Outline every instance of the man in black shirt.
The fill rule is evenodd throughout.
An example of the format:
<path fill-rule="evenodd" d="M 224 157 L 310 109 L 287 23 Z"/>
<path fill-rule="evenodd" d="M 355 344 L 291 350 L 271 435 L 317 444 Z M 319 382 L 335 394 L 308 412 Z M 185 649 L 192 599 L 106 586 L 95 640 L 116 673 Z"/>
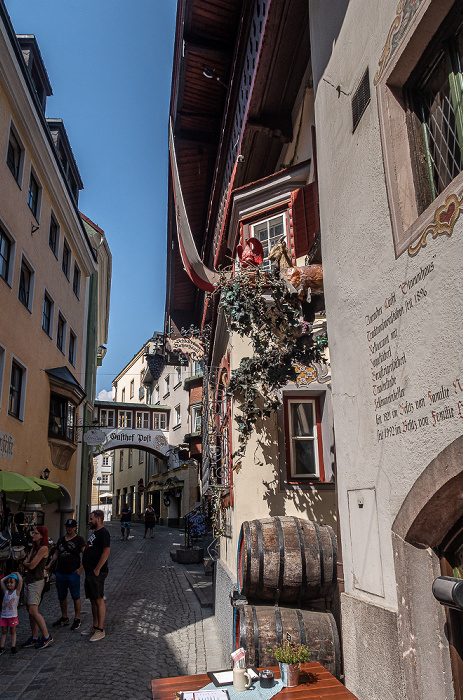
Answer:
<path fill-rule="evenodd" d="M 110 535 L 107 529 L 103 527 L 104 513 L 100 510 L 94 510 L 90 516 L 90 527 L 92 531 L 83 554 L 83 565 L 85 572 L 85 589 L 86 597 L 91 601 L 93 620 L 93 625 L 88 629 L 82 632 L 83 635 L 91 635 L 90 641 L 95 642 L 105 638 L 104 625 L 106 609 L 104 598 L 104 583 L 108 573 L 108 566 L 107 562 L 110 552 Z"/>
<path fill-rule="evenodd" d="M 128 540 L 130 537 L 131 522 L 132 514 L 132 510 L 129 505 L 125 502 L 121 511 L 121 539 L 124 540 L 125 538 L 124 536 L 126 532 L 126 539 Z"/>
<path fill-rule="evenodd" d="M 77 523 L 75 519 L 68 519 L 65 525 L 67 533 L 58 540 L 57 547 L 49 564 L 44 570 L 48 571 L 57 560 L 56 577 L 56 588 L 61 610 L 61 618 L 53 623 L 53 627 L 67 626 L 70 622 L 67 612 L 67 594 L 69 590 L 74 603 L 75 618 L 70 630 L 78 629 L 81 625 L 80 616 L 81 607 L 80 588 L 80 576 L 82 572 L 81 555 L 85 547 L 85 540 L 76 533 Z"/>

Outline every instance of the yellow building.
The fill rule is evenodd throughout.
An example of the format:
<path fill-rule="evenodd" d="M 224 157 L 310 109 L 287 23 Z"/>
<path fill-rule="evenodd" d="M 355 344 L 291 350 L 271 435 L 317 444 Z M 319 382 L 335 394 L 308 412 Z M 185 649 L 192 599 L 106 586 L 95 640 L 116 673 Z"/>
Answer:
<path fill-rule="evenodd" d="M 97 254 L 91 243 L 78 211 L 78 193 L 83 187 L 62 120 L 45 119 L 46 98 L 53 94 L 35 37 L 29 35 L 16 37 L 3 4 L 0 5 L 0 183 L 0 469 L 38 477 L 48 468 L 50 481 L 60 484 L 66 497 L 58 503 L 42 507 L 45 523 L 52 537 L 56 537 L 62 520 L 72 513 L 76 516 L 80 490 L 80 470 L 81 447 L 76 431 L 86 387 L 87 328 L 90 300 L 90 277 L 97 271 Z"/>

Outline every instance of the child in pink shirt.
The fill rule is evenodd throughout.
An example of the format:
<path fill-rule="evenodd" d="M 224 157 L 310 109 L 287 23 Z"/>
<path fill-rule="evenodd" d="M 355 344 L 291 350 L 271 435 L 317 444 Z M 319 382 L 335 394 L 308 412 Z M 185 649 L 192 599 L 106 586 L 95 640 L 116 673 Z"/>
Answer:
<path fill-rule="evenodd" d="M 11 654 L 17 654 L 16 643 L 16 627 L 18 624 L 18 614 L 17 610 L 23 581 L 21 576 L 17 571 L 7 576 L 0 580 L 0 587 L 3 594 L 3 598 L 0 621 L 1 632 L 0 655 L 6 652 L 5 646 L 8 628 L 10 629 L 11 647 Z"/>

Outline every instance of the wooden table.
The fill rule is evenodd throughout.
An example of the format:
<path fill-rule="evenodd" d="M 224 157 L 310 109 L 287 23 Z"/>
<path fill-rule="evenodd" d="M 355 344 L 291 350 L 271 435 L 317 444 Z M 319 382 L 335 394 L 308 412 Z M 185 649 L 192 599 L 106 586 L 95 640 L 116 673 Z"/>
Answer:
<path fill-rule="evenodd" d="M 300 680 L 298 687 L 284 688 L 273 698 L 279 700 L 358 700 L 355 696 L 318 662 L 311 662 L 302 665 Z M 192 691 L 200 689 L 211 682 L 207 674 L 199 674 L 201 675 L 185 676 L 152 680 L 151 684 L 152 692 L 152 700 L 174 700 L 174 693 L 181 691 Z M 276 678 L 280 678 L 279 667 L 271 667 Z M 246 692 L 243 692 L 243 700 L 248 700 Z"/>

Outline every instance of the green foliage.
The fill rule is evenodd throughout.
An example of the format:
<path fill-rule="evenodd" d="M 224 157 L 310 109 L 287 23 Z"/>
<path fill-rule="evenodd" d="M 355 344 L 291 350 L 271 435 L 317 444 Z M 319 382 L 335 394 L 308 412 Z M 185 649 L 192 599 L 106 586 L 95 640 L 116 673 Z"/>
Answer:
<path fill-rule="evenodd" d="M 313 338 L 311 324 L 304 318 L 301 301 L 291 293 L 278 272 L 266 272 L 253 268 L 247 268 L 231 278 L 223 277 L 217 291 L 220 295 L 219 305 L 224 311 L 230 331 L 248 339 L 253 347 L 253 356 L 243 358 L 238 369 L 233 371 L 228 389 L 238 402 L 240 413 L 236 419 L 239 433 L 239 445 L 232 458 L 243 456 L 249 439 L 259 419 L 270 416 L 281 403 L 277 391 L 289 382 L 296 380 L 295 364 L 307 366 L 314 362 L 323 362 L 323 352 L 327 345 L 326 337 Z"/>
<path fill-rule="evenodd" d="M 309 649 L 306 645 L 300 644 L 286 640 L 284 640 L 272 648 L 266 650 L 273 653 L 277 662 L 282 663 L 294 664 L 297 663 L 306 663 L 310 655 Z"/>

